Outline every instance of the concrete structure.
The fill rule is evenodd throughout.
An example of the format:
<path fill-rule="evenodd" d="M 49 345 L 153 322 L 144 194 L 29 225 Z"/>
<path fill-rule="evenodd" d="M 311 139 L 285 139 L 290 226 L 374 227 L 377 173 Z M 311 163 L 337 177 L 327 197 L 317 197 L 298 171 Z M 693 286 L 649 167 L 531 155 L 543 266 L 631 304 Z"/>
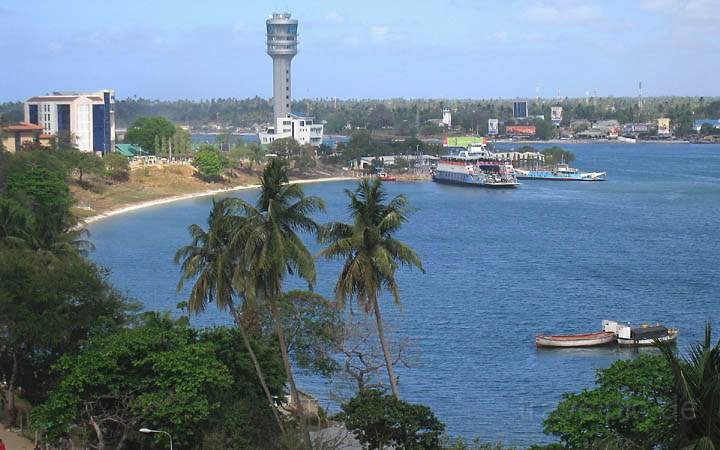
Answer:
<path fill-rule="evenodd" d="M 297 53 L 297 33 L 298 21 L 291 18 L 290 13 L 274 13 L 266 20 L 267 38 L 267 53 L 273 60 L 273 107 L 274 119 L 284 118 L 290 113 L 291 93 L 291 60 Z"/>
<path fill-rule="evenodd" d="M 25 121 L 42 127 L 45 134 L 56 135 L 60 133 L 69 133 L 75 146 L 84 152 L 108 152 L 114 150 L 115 133 L 114 90 L 103 90 L 93 93 L 57 92 L 50 95 L 31 97 L 24 104 Z"/>
<path fill-rule="evenodd" d="M 266 20 L 267 38 L 267 53 L 273 58 L 273 108 L 274 126 L 269 127 L 266 132 L 259 133 L 260 143 L 266 145 L 278 139 L 292 137 L 302 145 L 321 146 L 323 137 L 323 125 L 315 123 L 314 118 L 309 116 L 291 113 L 291 60 L 297 53 L 297 33 L 298 21 L 291 18 L 290 13 L 274 13 Z"/>
<path fill-rule="evenodd" d="M 277 118 L 275 127 L 268 128 L 267 132 L 259 133 L 260 143 L 266 145 L 272 143 L 274 140 L 291 137 L 302 145 L 309 144 L 314 146 L 318 146 L 322 144 L 323 136 L 323 124 L 314 124 L 314 117 L 292 114 L 292 113 L 282 118 Z"/>
<path fill-rule="evenodd" d="M 51 147 L 53 137 L 43 133 L 43 127 L 41 126 L 25 122 L 10 124 L 2 127 L 2 147 L 7 151 L 13 153 L 21 150 L 24 145 L 28 145 L 37 144 L 43 147 Z"/>
<path fill-rule="evenodd" d="M 407 160 L 411 166 L 429 167 L 440 159 L 436 156 L 421 154 L 423 155 L 394 155 L 372 156 L 359 157 L 353 160 L 349 161 L 350 168 L 354 170 L 360 170 L 368 168 L 372 166 L 374 161 L 379 161 L 384 166 L 392 167 L 396 165 L 396 161 L 401 160 Z"/>
<path fill-rule="evenodd" d="M 720 119 L 697 119 L 693 121 L 693 128 L 698 132 L 700 131 L 703 125 L 709 125 L 713 127 L 714 128 L 720 128 Z"/>

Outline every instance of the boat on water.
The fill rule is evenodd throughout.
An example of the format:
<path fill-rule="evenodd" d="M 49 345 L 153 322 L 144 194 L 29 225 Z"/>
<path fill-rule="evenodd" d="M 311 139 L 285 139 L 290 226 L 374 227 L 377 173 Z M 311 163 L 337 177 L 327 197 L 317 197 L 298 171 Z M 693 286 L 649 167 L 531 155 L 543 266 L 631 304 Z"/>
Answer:
<path fill-rule="evenodd" d="M 397 178 L 384 172 L 381 172 L 377 173 L 376 177 L 382 181 L 392 182 L 397 180 Z"/>
<path fill-rule="evenodd" d="M 653 346 L 656 342 L 669 343 L 676 343 L 679 332 L 678 328 L 669 328 L 658 323 L 654 325 L 644 324 L 637 326 L 633 326 L 629 324 L 621 324 L 615 321 L 603 321 L 603 329 L 616 333 L 618 346 Z"/>
<path fill-rule="evenodd" d="M 602 331 L 594 333 L 570 335 L 539 335 L 535 337 L 536 347 L 563 347 L 567 348 L 588 347 L 606 345 L 614 343 L 616 339 L 615 333 Z"/>
<path fill-rule="evenodd" d="M 510 162 L 499 158 L 494 153 L 488 152 L 483 144 L 472 145 L 458 154 L 442 156 L 432 174 L 433 181 L 440 183 L 447 183 L 489 188 L 515 188 L 519 186 L 514 170 Z"/>
<path fill-rule="evenodd" d="M 572 348 L 581 347 L 589 347 L 614 344 L 616 343 L 621 346 L 652 346 L 657 342 L 672 343 L 676 342 L 679 332 L 678 328 L 668 328 L 658 323 L 654 325 L 643 324 L 635 327 L 610 320 L 602 320 L 602 331 L 591 333 L 568 335 L 539 335 L 535 337 L 536 347 Z"/>
<path fill-rule="evenodd" d="M 570 167 L 567 163 L 562 162 L 551 168 L 530 170 L 519 169 L 515 169 L 518 179 L 531 179 L 540 180 L 563 181 L 605 181 L 607 176 L 606 172 L 581 172 L 579 169 Z"/>

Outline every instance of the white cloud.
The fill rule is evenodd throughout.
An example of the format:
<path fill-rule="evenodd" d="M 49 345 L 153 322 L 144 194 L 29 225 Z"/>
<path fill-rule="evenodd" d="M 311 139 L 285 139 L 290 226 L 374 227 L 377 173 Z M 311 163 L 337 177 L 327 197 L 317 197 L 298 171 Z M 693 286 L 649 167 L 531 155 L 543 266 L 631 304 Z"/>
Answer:
<path fill-rule="evenodd" d="M 345 22 L 345 17 L 335 11 L 332 11 L 325 14 L 324 19 L 327 23 L 328 22 L 336 24 L 341 24 Z"/>
<path fill-rule="evenodd" d="M 599 19 L 603 16 L 603 11 L 599 6 L 590 4 L 584 4 L 568 1 L 545 3 L 538 3 L 528 8 L 524 15 L 526 19 L 537 22 L 552 23 L 578 23 L 595 21 Z"/>
<path fill-rule="evenodd" d="M 697 24 L 707 24 L 713 26 L 718 26 L 720 21 L 720 0 L 642 0 L 641 7 L 646 10 L 661 13 L 665 13 L 684 20 Z"/>
<path fill-rule="evenodd" d="M 378 42 L 382 42 L 388 39 L 389 31 L 389 27 L 382 25 L 376 25 L 370 27 L 368 31 L 370 37 L 373 41 Z"/>

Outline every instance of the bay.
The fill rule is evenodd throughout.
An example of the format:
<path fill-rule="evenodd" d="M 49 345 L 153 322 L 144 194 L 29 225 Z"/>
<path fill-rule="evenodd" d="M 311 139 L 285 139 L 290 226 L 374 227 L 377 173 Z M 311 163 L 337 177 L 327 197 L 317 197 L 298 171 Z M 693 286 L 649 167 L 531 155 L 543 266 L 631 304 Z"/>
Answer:
<path fill-rule="evenodd" d="M 576 154 L 575 166 L 588 171 L 608 171 L 608 182 L 591 183 L 526 181 L 517 190 L 501 191 L 414 182 L 387 184 L 389 195 L 404 193 L 416 210 L 398 237 L 417 249 L 428 273 L 401 269 L 398 276 L 403 302 L 402 310 L 385 297 L 383 309 L 394 339 L 409 338 L 416 365 L 399 371 L 401 395 L 407 400 L 429 405 L 447 425 L 450 434 L 524 446 L 554 440 L 542 433 L 542 421 L 566 392 L 592 387 L 596 369 L 636 355 L 637 351 L 612 348 L 551 351 L 538 351 L 534 346 L 535 333 L 570 333 L 597 330 L 602 319 L 637 322 L 660 322 L 681 328 L 680 349 L 701 338 L 705 321 L 711 321 L 718 333 L 720 312 L 720 146 L 679 144 L 579 144 L 563 146 Z M 176 304 L 185 299 L 187 292 L 175 293 L 180 269 L 171 262 L 176 249 L 188 242 L 187 226 L 193 223 L 205 224 L 211 199 L 199 198 L 140 210 L 100 221 L 89 226 L 96 249 L 91 258 L 111 270 L 111 282 L 150 309 L 177 313 Z M 306 193 L 323 197 L 328 210 L 316 218 L 321 221 L 348 219 L 344 189 L 353 189 L 353 181 L 304 185 Z M 329 394 L 332 388 L 320 377 L 301 376 L 300 388 L 316 395 L 324 406 L 338 407 Z M 330 298 L 340 263 L 318 261 L 318 292 Z M 192 320 L 197 327 L 230 323 L 226 315 L 211 309 Z M 247 191 L 233 194 L 252 200 L 256 192 Z M 315 253 L 317 244 L 308 242 Z"/>

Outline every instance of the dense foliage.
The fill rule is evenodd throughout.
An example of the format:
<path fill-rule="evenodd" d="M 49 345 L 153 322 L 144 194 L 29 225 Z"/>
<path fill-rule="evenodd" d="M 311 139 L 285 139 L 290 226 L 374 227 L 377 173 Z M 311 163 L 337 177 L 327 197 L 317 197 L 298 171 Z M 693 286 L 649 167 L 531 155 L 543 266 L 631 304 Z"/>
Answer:
<path fill-rule="evenodd" d="M 561 162 L 568 164 L 572 163 L 575 159 L 575 155 L 570 151 L 557 146 L 553 146 L 542 150 L 541 153 L 545 156 L 545 160 L 546 164 L 557 164 Z"/>
<path fill-rule="evenodd" d="M 193 157 L 192 165 L 196 167 L 200 176 L 208 180 L 218 180 L 224 167 L 224 159 L 218 150 L 211 146 L 205 146 L 195 153 Z"/>
<path fill-rule="evenodd" d="M 644 354 L 635 359 L 617 361 L 608 368 L 598 370 L 596 381 L 596 388 L 575 393 L 566 393 L 556 409 L 547 418 L 544 423 L 544 433 L 558 436 L 568 448 L 587 449 L 600 442 L 607 441 L 619 442 L 623 448 L 634 449 L 651 449 L 664 444 L 664 438 L 669 430 L 673 430 L 673 380 L 669 365 L 663 357 Z"/>
<path fill-rule="evenodd" d="M 364 390 L 341 406 L 342 410 L 338 417 L 362 444 L 374 449 L 381 449 L 391 445 L 398 449 L 415 450 L 413 449 L 439 449 L 441 436 L 445 428 L 444 424 L 437 419 L 430 409 L 426 406 L 408 403 L 378 390 Z"/>

